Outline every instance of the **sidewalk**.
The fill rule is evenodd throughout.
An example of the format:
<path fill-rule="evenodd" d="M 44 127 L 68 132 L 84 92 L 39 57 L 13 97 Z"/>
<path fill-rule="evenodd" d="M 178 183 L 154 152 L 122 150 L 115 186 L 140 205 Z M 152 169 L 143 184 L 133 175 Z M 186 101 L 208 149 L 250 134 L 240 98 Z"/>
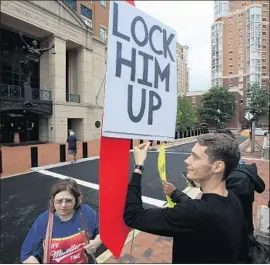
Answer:
<path fill-rule="evenodd" d="M 171 263 L 172 259 L 172 240 L 173 239 L 154 235 L 142 232 L 139 232 L 137 236 L 135 237 L 133 242 L 132 253 L 131 252 L 131 247 L 132 241 L 129 241 L 124 247 L 119 261 L 112 256 L 105 260 L 99 262 L 106 263 Z M 261 194 L 256 194 L 255 198 L 254 207 L 254 225 L 256 229 L 257 217 L 257 211 L 259 206 L 263 205 L 267 206 L 269 199 L 269 161 L 246 159 L 245 160 L 248 164 L 256 163 L 258 168 L 258 172 L 264 181 L 266 186 L 265 191 Z"/>

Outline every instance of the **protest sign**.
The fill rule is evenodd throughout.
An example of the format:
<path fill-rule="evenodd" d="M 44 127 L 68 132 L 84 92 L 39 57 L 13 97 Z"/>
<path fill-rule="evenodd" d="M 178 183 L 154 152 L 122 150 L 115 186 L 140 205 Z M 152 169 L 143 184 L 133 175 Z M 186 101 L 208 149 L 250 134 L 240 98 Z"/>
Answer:
<path fill-rule="evenodd" d="M 125 2 L 126 1 L 112 1 L 110 4 L 110 13 L 108 39 L 107 70 L 105 91 L 104 114 L 102 135 L 107 137 L 157 140 L 166 141 L 174 140 L 177 105 L 177 76 L 176 53 L 176 32 L 158 21 Z"/>

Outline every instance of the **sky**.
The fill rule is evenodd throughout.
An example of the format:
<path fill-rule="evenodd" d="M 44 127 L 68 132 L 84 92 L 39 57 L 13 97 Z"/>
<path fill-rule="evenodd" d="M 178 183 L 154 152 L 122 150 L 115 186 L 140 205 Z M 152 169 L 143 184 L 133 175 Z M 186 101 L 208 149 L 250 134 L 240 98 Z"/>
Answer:
<path fill-rule="evenodd" d="M 189 76 L 189 80 L 190 84 L 189 89 L 191 91 L 202 91 L 210 88 L 211 80 L 211 25 L 214 21 L 214 1 L 135 1 L 135 6 L 145 13 L 151 16 L 166 25 L 177 31 L 177 40 L 180 44 L 189 46 L 188 61 L 188 65 L 190 69 Z"/>

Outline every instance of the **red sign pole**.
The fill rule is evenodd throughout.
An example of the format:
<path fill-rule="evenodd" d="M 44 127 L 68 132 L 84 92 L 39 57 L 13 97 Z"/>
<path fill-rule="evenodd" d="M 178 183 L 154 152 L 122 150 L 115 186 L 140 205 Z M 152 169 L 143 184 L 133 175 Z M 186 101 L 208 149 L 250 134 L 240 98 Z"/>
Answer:
<path fill-rule="evenodd" d="M 129 161 L 130 139 L 122 139 L 105 137 L 101 136 L 100 145 L 99 176 L 99 199 L 100 233 L 101 239 L 103 243 L 112 253 L 117 258 L 119 258 L 130 229 L 125 224 L 123 218 L 129 175 Z M 130 4 L 135 5 L 134 1 L 126 1 Z"/>

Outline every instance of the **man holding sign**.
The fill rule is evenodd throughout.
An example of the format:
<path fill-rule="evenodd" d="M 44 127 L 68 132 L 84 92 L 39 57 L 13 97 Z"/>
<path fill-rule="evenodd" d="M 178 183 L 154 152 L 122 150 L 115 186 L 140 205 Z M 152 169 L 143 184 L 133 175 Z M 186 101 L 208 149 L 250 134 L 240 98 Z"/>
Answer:
<path fill-rule="evenodd" d="M 120 256 L 129 228 L 124 224 L 123 215 L 129 176 L 129 150 L 130 144 L 129 139 L 144 139 L 164 141 L 174 140 L 177 108 L 177 76 L 176 53 L 176 32 L 170 28 L 132 6 L 134 1 L 110 1 L 110 9 L 108 39 L 107 64 L 103 122 L 100 153 L 99 173 L 100 223 L 101 239 L 109 250 L 113 253 L 116 258 Z"/>
<path fill-rule="evenodd" d="M 146 143 L 134 148 L 134 154 L 135 168 L 128 189 L 128 193 L 126 199 L 124 218 L 125 222 L 128 226 L 138 230 L 163 236 L 173 237 L 173 263 L 183 264 L 184 263 L 237 263 L 239 262 L 248 263 L 248 246 L 247 233 L 244 222 L 243 209 L 235 194 L 226 190 L 226 179 L 239 163 L 240 153 L 237 142 L 226 134 L 209 134 L 199 136 L 190 156 L 185 161 L 190 179 L 200 182 L 203 192 L 202 196 L 200 200 L 185 199 L 179 202 L 172 208 L 164 208 L 144 209 L 141 197 L 141 180 L 145 162 L 150 143 Z"/>

